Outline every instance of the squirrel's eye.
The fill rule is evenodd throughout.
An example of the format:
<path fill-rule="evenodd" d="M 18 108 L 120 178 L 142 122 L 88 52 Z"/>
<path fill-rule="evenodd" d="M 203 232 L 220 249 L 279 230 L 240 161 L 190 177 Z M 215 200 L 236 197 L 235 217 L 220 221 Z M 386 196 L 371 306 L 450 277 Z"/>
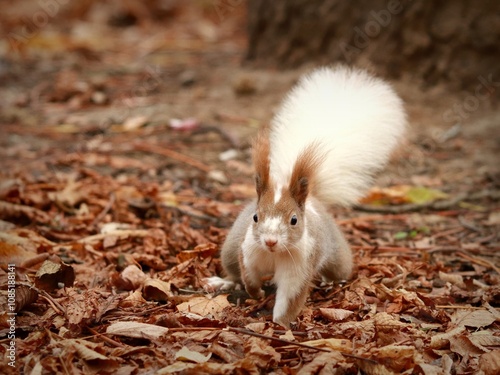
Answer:
<path fill-rule="evenodd" d="M 258 221 L 258 215 L 256 214 L 254 214 L 253 219 L 256 224 Z"/>
<path fill-rule="evenodd" d="M 296 215 L 293 215 L 290 222 L 292 226 L 293 225 L 296 225 L 298 220 Z"/>

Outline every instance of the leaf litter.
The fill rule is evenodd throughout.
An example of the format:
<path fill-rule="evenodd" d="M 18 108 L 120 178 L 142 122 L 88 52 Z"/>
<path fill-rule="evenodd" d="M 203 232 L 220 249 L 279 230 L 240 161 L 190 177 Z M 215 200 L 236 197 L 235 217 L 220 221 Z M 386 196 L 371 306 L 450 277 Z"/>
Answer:
<path fill-rule="evenodd" d="M 8 263 L 16 264 L 16 343 L 17 369 L 13 370 L 4 359 L 0 365 L 1 373 L 44 373 L 199 374 L 269 373 L 282 374 L 395 374 L 498 373 L 500 366 L 500 341 L 499 208 L 494 194 L 469 194 L 459 190 L 460 180 L 445 185 L 445 178 L 417 174 L 386 188 L 374 188 L 357 210 L 336 209 L 332 210 L 353 249 L 356 261 L 354 277 L 343 285 L 315 284 L 305 307 L 290 332 L 272 323 L 273 291 L 270 287 L 264 300 L 252 300 L 241 290 L 209 295 L 203 290 L 202 279 L 222 272 L 218 251 L 243 202 L 254 195 L 246 135 L 236 136 L 218 124 L 254 126 L 257 120 L 221 111 L 215 116 L 218 126 L 209 125 L 185 109 L 160 119 L 144 105 L 138 113 L 125 103 L 104 123 L 91 115 L 123 99 L 136 103 L 164 103 L 155 93 L 166 89 L 160 85 L 145 95 L 128 95 L 122 87 L 145 87 L 142 74 L 125 71 L 120 77 L 104 61 L 133 63 L 138 53 L 151 54 L 155 49 L 178 48 L 178 58 L 187 58 L 184 50 L 160 33 L 157 40 L 131 45 L 130 57 L 112 53 L 91 63 L 92 69 L 104 69 L 101 78 L 87 76 L 70 64 L 43 81 L 30 95 L 17 98 L 17 113 L 1 115 L 8 138 L 2 140 L 0 182 L 0 298 L 2 306 L 8 306 Z M 208 98 L 206 88 L 176 90 L 176 101 Z M 35 42 L 49 43 L 56 50 L 64 39 L 53 38 L 42 30 Z M 179 35 L 202 35 L 191 22 L 184 22 Z M 5 309 L 0 315 L 0 333 L 5 338 L 9 328 Z M 88 46 L 74 47 L 81 56 L 102 56 Z M 473 181 L 486 191 L 494 185 L 494 177 Z M 458 153 L 453 145 L 442 144 L 441 155 Z M 203 57 L 202 44 L 193 43 L 191 52 Z M 104 40 L 124 33 L 111 29 Z M 141 10 L 130 9 L 137 20 L 144 16 Z M 221 37 L 230 39 L 226 26 L 221 26 Z M 89 45 L 102 41 L 91 33 Z M 36 108 L 36 123 L 27 109 Z M 0 350 L 5 353 L 6 339 L 1 340 Z"/>

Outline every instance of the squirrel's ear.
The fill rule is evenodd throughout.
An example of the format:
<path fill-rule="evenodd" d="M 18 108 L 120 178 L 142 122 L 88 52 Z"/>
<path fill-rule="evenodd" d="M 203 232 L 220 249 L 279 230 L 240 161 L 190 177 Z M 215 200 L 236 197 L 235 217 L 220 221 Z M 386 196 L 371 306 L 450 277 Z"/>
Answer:
<path fill-rule="evenodd" d="M 298 206 L 302 208 L 304 205 L 309 192 L 309 177 L 301 177 L 297 180 L 291 180 L 289 188 L 290 192 L 293 198 L 296 202 Z"/>
<path fill-rule="evenodd" d="M 318 169 L 324 157 L 317 151 L 319 150 L 318 143 L 313 143 L 303 151 L 301 153 L 298 157 L 293 169 L 289 185 L 289 190 L 294 200 L 295 200 L 299 207 L 303 207 L 306 199 L 312 187 L 311 185 L 314 181 L 315 174 L 318 173 Z"/>
<path fill-rule="evenodd" d="M 269 131 L 268 127 L 263 127 L 259 132 L 256 139 L 253 144 L 253 161 L 256 173 L 255 181 L 256 183 L 256 188 L 259 199 L 264 191 L 268 188 L 270 181 L 269 175 L 270 171 L 269 148 Z"/>

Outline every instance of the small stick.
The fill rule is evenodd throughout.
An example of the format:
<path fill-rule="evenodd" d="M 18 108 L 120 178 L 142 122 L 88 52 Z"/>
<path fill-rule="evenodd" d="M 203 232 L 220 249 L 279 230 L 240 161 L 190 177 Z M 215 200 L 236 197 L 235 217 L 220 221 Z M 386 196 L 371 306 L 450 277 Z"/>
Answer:
<path fill-rule="evenodd" d="M 238 333 L 245 334 L 256 337 L 269 340 L 278 342 L 289 345 L 302 347 L 313 350 L 327 352 L 331 352 L 331 350 L 315 347 L 305 344 L 303 344 L 299 342 L 293 342 L 288 340 L 277 338 L 270 336 L 257 333 L 252 331 L 234 327 L 227 327 L 228 330 L 231 331 Z"/>
<path fill-rule="evenodd" d="M 436 305 L 435 307 L 439 309 L 461 309 L 480 310 L 486 310 L 486 308 L 482 307 L 467 306 L 453 305 Z"/>
<path fill-rule="evenodd" d="M 493 264 L 493 263 L 481 258 L 470 256 L 460 251 L 456 253 L 458 254 L 457 255 L 476 264 L 493 269 L 494 270 L 499 274 L 500 274 L 500 268 L 499 268 Z"/>
<path fill-rule="evenodd" d="M 168 157 L 189 165 L 198 169 L 204 172 L 210 172 L 212 168 L 190 157 L 175 151 L 155 145 L 137 142 L 133 146 L 133 150 L 153 153 Z"/>
<path fill-rule="evenodd" d="M 98 224 L 111 209 L 113 206 L 115 202 L 115 194 L 112 192 L 110 195 L 109 201 L 108 202 L 104 208 L 95 218 L 91 224 L 91 227 L 93 227 Z"/>
<path fill-rule="evenodd" d="M 98 332 L 90 327 L 87 327 L 88 330 L 94 335 L 96 335 L 103 339 L 103 341 L 107 342 L 107 343 L 112 345 L 116 347 L 121 347 L 121 348 L 125 347 L 125 345 L 110 338 Z"/>

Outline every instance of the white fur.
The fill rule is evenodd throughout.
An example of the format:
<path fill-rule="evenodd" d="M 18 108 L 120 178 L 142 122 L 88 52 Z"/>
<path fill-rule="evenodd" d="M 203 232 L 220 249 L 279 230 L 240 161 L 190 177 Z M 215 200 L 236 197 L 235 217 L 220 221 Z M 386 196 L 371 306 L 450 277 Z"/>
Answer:
<path fill-rule="evenodd" d="M 346 205 L 353 204 L 361 197 L 372 181 L 373 175 L 385 165 L 392 150 L 403 135 L 406 124 L 406 118 L 402 102 L 389 84 L 362 71 L 341 66 L 333 68 L 321 68 L 302 78 L 286 98 L 271 124 L 270 148 L 271 156 L 271 176 L 278 186 L 288 184 L 293 166 L 300 152 L 312 142 L 320 142 L 320 149 L 327 154 L 325 161 L 319 169 L 317 185 L 313 193 L 322 202 Z"/>
<path fill-rule="evenodd" d="M 276 204 L 278 203 L 282 196 L 283 185 L 279 184 L 278 184 L 275 189 L 274 204 Z"/>
<path fill-rule="evenodd" d="M 269 233 L 272 234 L 277 233 L 281 224 L 283 219 L 280 217 L 271 217 L 265 219 L 262 224 L 262 229 L 263 229 L 265 233 Z"/>
<path fill-rule="evenodd" d="M 235 282 L 230 280 L 224 279 L 217 276 L 212 276 L 214 277 L 205 278 L 204 281 L 204 289 L 209 292 L 220 290 L 230 290 L 235 288 Z"/>

